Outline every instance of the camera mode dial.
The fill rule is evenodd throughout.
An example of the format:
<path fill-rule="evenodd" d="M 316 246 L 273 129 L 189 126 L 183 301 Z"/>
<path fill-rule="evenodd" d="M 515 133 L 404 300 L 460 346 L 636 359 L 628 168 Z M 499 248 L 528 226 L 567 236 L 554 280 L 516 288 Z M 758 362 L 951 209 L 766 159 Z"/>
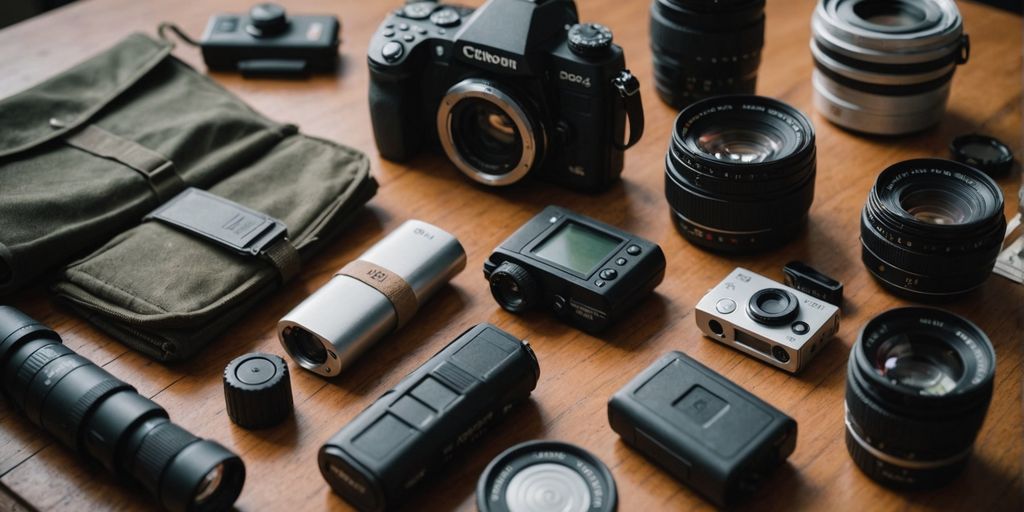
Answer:
<path fill-rule="evenodd" d="M 247 32 L 251 35 L 258 38 L 269 37 L 282 33 L 288 27 L 288 21 L 285 10 L 282 6 L 272 3 L 262 3 L 254 6 L 249 10 L 250 25 L 246 27 Z"/>
<path fill-rule="evenodd" d="M 523 266 L 507 261 L 500 264 L 497 269 L 493 271 L 490 277 L 490 286 L 492 294 L 497 302 L 508 311 L 517 313 L 527 311 L 537 304 L 540 296 L 540 287 L 531 274 Z"/>
<path fill-rule="evenodd" d="M 593 57 L 601 55 L 606 52 L 611 47 L 613 36 L 611 30 L 603 25 L 591 23 L 573 25 L 569 30 L 568 35 L 568 44 L 571 51 L 577 55 Z"/>

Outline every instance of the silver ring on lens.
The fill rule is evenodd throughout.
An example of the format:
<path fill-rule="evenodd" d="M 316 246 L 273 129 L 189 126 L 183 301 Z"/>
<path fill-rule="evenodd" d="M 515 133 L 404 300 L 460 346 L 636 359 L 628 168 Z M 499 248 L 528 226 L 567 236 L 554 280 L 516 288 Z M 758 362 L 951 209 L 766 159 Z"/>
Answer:
<path fill-rule="evenodd" d="M 954 0 L 820 0 L 812 18 L 811 50 L 816 66 L 813 75 L 814 103 L 817 110 L 832 122 L 851 130 L 880 135 L 897 135 L 919 131 L 938 123 L 944 114 L 955 67 L 967 61 L 969 50 L 967 36 L 963 34 L 963 21 Z"/>
<path fill-rule="evenodd" d="M 546 143 L 545 136 L 542 128 L 533 124 L 525 107 L 496 85 L 482 80 L 469 78 L 460 82 L 449 89 L 440 104 L 437 116 L 437 129 L 442 147 L 449 158 L 463 173 L 475 181 L 490 186 L 502 186 L 514 184 L 525 177 L 536 164 L 539 152 L 538 145 Z M 521 138 L 522 152 L 516 165 L 510 171 L 499 174 L 491 173 L 473 166 L 456 144 L 455 138 L 459 135 L 455 132 L 460 128 L 454 124 L 454 112 L 460 102 L 469 99 L 478 99 L 491 104 L 503 112 L 513 123 Z"/>

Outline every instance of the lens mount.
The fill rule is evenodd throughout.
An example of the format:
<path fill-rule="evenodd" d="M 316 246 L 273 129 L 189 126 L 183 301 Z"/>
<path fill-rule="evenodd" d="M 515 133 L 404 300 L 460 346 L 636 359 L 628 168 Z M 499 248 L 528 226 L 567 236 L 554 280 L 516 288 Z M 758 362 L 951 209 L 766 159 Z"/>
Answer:
<path fill-rule="evenodd" d="M 715 250 L 742 252 L 759 250 L 788 240 L 802 229 L 813 198 L 816 169 L 815 135 L 810 121 L 796 109 L 772 99 L 755 96 L 739 95 L 715 97 L 692 104 L 681 112 L 677 118 L 666 159 L 666 196 L 678 228 L 693 243 Z"/>
<path fill-rule="evenodd" d="M 952 313 L 932 308 L 910 307 L 887 311 L 869 321 L 862 330 L 852 350 L 848 366 L 846 398 L 847 416 L 847 446 L 858 465 L 872 478 L 893 486 L 925 487 L 938 484 L 951 478 L 963 465 L 983 420 L 992 395 L 996 354 L 986 335 L 971 322 Z"/>
<path fill-rule="evenodd" d="M 540 157 L 546 144 L 546 134 L 528 104 L 517 101 L 513 95 L 492 82 L 471 78 L 460 82 L 449 89 L 440 104 L 437 115 L 437 128 L 441 144 L 448 157 L 462 172 L 475 181 L 490 186 L 506 186 L 520 181 L 541 161 Z"/>
<path fill-rule="evenodd" d="M 898 163 L 886 169 L 879 175 L 862 212 L 861 235 L 864 262 L 870 271 L 889 289 L 914 297 L 951 297 L 964 293 L 981 285 L 993 268 L 1001 246 L 1005 228 L 1002 191 L 991 178 L 974 168 L 948 160 L 936 159 L 918 159 Z"/>

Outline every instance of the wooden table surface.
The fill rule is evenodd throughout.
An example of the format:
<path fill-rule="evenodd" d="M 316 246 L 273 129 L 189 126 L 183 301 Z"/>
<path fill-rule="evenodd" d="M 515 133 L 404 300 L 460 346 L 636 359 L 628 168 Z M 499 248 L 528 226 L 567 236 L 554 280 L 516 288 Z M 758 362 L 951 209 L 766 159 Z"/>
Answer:
<path fill-rule="evenodd" d="M 129 350 L 55 304 L 41 287 L 19 295 L 11 304 L 55 328 L 70 346 L 169 409 L 172 419 L 199 436 L 215 439 L 240 454 L 247 466 L 247 483 L 236 506 L 245 511 L 347 509 L 347 504 L 328 489 L 317 468 L 316 453 L 323 442 L 370 403 L 469 326 L 489 321 L 531 342 L 540 360 L 541 380 L 531 400 L 413 495 L 415 509 L 474 509 L 474 485 L 484 466 L 503 449 L 522 441 L 544 438 L 574 442 L 594 453 L 612 469 L 622 511 L 707 509 L 711 506 L 623 444 L 607 424 L 606 400 L 637 373 L 669 350 L 682 350 L 797 419 L 800 428 L 796 451 L 747 506 L 769 510 L 1022 509 L 1021 343 L 1024 330 L 1024 288 L 994 276 L 975 294 L 946 307 L 975 321 L 992 338 L 998 353 L 995 396 L 966 472 L 944 489 L 900 494 L 878 486 L 860 473 L 847 454 L 843 438 L 843 397 L 847 356 L 861 326 L 879 312 L 908 303 L 884 292 L 865 270 L 859 259 L 858 216 L 875 175 L 891 163 L 914 157 L 945 156 L 952 136 L 977 130 L 994 135 L 1021 151 L 1021 19 L 969 1 L 960 4 L 972 42 L 971 61 L 957 72 L 949 109 L 941 125 L 923 134 L 897 139 L 860 137 L 837 128 L 813 111 L 808 29 L 813 1 L 771 0 L 757 92 L 786 101 L 810 115 L 818 134 L 818 179 L 809 227 L 800 239 L 779 250 L 751 257 L 721 257 L 690 246 L 672 228 L 663 194 L 663 160 L 675 111 L 660 102 L 654 92 L 647 28 L 648 0 L 582 0 L 581 18 L 611 26 L 630 66 L 642 81 L 648 127 L 642 142 L 627 154 L 623 183 L 600 195 L 583 195 L 535 181 L 500 191 L 472 185 L 439 155 L 425 155 L 403 166 L 378 158 L 369 125 L 365 55 L 369 37 L 397 1 L 297 0 L 286 4 L 292 13 L 332 13 L 343 19 L 342 66 L 336 76 L 302 81 L 247 80 L 231 74 L 215 74 L 216 79 L 270 118 L 299 124 L 305 132 L 345 143 L 369 153 L 381 189 L 354 226 L 302 271 L 302 275 L 251 312 L 212 346 L 187 363 L 164 366 Z M 249 432 L 233 425 L 225 414 L 221 377 L 225 365 L 237 355 L 255 350 L 284 354 L 274 332 L 277 320 L 383 235 L 410 217 L 432 222 L 459 236 L 468 253 L 468 267 L 401 331 L 381 341 L 338 379 L 327 381 L 290 363 L 296 417 L 269 431 Z M 540 313 L 514 317 L 494 304 L 480 270 L 490 250 L 547 204 L 560 204 L 660 243 L 668 258 L 668 274 L 655 293 L 600 339 L 582 334 Z M 801 258 L 845 282 L 847 301 L 840 333 L 801 375 L 790 375 L 702 337 L 693 320 L 693 307 L 702 295 L 738 265 L 780 280 L 783 262 Z M 177 0 L 87 0 L 0 31 L 0 96 L 12 94 L 107 47 L 133 30 L 153 34 L 158 21 L 172 21 L 198 36 L 213 12 L 244 12 L 251 0 L 184 2 Z M 119 484 L 97 466 L 80 460 L 0 399 L 0 480 L 7 490 L 0 509 L 137 509 L 151 506 L 145 492 Z M 1006 215 L 1015 211 L 1019 169 L 999 182 L 1007 195 Z M 202 71 L 198 49 L 179 45 L 174 54 Z"/>

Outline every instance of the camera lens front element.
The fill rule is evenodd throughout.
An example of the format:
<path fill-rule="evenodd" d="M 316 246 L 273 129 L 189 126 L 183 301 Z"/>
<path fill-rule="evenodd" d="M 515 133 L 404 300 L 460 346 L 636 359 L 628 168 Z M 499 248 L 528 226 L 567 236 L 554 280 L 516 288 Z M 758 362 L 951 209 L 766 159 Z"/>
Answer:
<path fill-rule="evenodd" d="M 475 79 L 467 79 L 450 88 L 441 102 L 437 116 L 437 127 L 442 146 L 450 160 L 465 174 L 479 183 L 494 186 L 510 185 L 524 178 L 539 162 L 544 142 L 544 132 L 528 104 L 517 101 L 514 96 L 493 83 Z"/>
<path fill-rule="evenodd" d="M 498 266 L 492 273 L 490 277 L 490 288 L 493 296 L 500 306 L 508 311 L 517 313 L 526 311 L 534 307 L 540 299 L 540 286 L 528 271 L 518 264 L 506 260 Z"/>
<path fill-rule="evenodd" d="M 846 389 L 846 445 L 853 460 L 867 476 L 889 486 L 900 488 L 922 488 L 939 486 L 949 481 L 964 467 L 985 417 L 992 395 L 995 365 L 995 352 L 986 334 L 969 321 L 952 313 L 932 308 L 910 307 L 887 311 L 869 321 L 862 330 L 851 352 L 848 367 Z"/>
<path fill-rule="evenodd" d="M 298 360 L 303 366 L 308 365 L 315 367 L 322 365 L 327 361 L 328 353 L 322 342 L 313 334 L 307 330 L 297 326 L 292 326 L 285 329 L 282 333 L 282 337 L 290 354 Z"/>
<path fill-rule="evenodd" d="M 748 315 L 757 322 L 767 325 L 782 325 L 790 323 L 799 314 L 799 302 L 796 296 L 790 292 L 779 288 L 767 288 L 755 292 L 748 301 Z"/>

